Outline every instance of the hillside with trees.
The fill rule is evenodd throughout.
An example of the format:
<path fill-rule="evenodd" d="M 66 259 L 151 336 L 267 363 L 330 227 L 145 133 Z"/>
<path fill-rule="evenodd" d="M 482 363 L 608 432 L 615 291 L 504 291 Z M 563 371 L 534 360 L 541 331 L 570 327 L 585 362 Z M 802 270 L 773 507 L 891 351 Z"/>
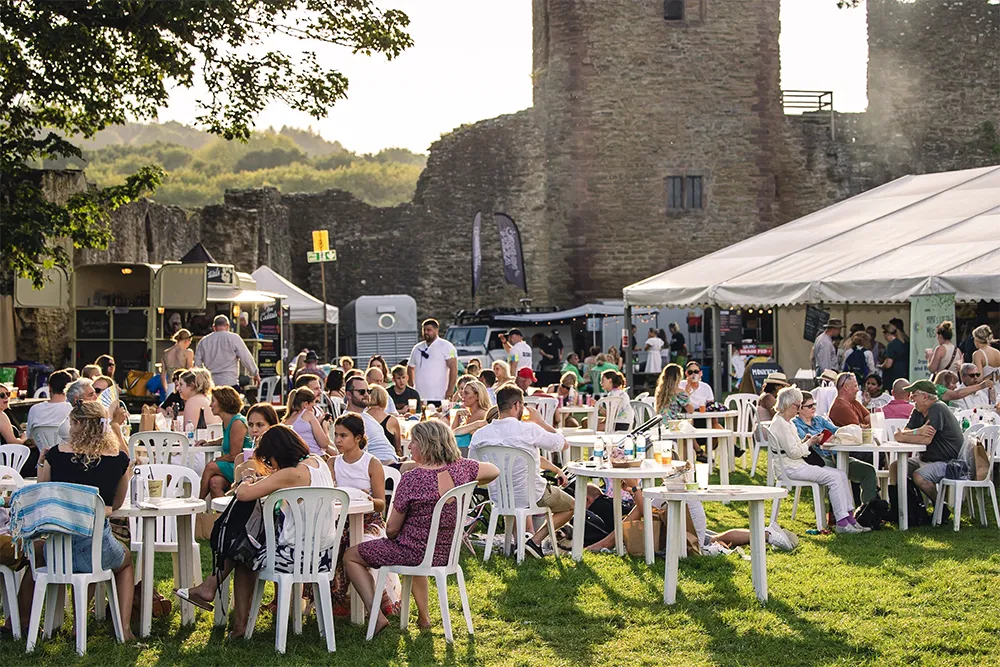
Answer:
<path fill-rule="evenodd" d="M 410 200 L 427 157 L 402 148 L 387 148 L 375 154 L 359 155 L 345 149 L 339 142 L 327 140 L 311 130 L 285 127 L 252 133 L 247 142 L 230 141 L 176 122 L 159 124 L 129 124 L 105 128 L 89 139 L 78 140 L 84 157 L 44 161 L 47 168 L 80 168 L 86 170 L 88 180 L 102 187 L 121 184 L 140 167 L 158 164 L 166 173 L 153 198 L 159 203 L 190 208 L 221 203 L 225 189 L 273 186 L 285 193 L 319 191 L 331 188 L 348 191 L 373 206 L 391 206 Z"/>

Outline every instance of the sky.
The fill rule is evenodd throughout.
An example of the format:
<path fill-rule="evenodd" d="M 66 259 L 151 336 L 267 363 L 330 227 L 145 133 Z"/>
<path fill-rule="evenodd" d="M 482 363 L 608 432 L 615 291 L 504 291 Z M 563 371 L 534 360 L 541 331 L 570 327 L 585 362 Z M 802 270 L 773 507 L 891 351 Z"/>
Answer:
<path fill-rule="evenodd" d="M 389 147 L 403 147 L 422 153 L 442 135 L 459 126 L 528 108 L 532 105 L 531 73 L 531 0 L 379 0 L 379 6 L 403 9 L 411 19 L 409 31 L 415 45 L 391 62 L 380 56 L 352 55 L 342 49 L 319 47 L 320 55 L 350 78 L 348 97 L 333 107 L 326 118 L 318 120 L 275 103 L 258 116 L 257 128 L 289 126 L 313 129 L 329 140 L 338 140 L 348 149 L 365 154 Z M 856 9 L 838 10 L 835 0 L 781 0 L 781 32 L 782 89 L 832 90 L 837 111 L 863 111 L 867 105 L 866 88 L 867 42 L 864 4 Z M 179 88 L 172 90 L 169 107 L 160 110 L 159 120 L 194 124 L 198 91 Z"/>

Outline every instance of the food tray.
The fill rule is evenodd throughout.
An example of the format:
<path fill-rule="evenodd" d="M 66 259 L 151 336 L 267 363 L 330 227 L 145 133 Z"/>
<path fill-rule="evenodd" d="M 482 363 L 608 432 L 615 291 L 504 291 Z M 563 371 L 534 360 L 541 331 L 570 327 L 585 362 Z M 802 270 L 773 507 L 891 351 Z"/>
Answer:
<path fill-rule="evenodd" d="M 613 468 L 639 468 L 642 464 L 642 460 L 626 460 L 624 461 L 612 461 L 611 464 Z"/>

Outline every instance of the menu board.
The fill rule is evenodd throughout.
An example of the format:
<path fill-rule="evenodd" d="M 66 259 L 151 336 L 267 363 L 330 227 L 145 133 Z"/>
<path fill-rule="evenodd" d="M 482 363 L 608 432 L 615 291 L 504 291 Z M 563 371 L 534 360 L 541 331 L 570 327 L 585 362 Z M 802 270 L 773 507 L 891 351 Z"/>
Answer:
<path fill-rule="evenodd" d="M 78 339 L 84 339 L 105 340 L 110 339 L 110 316 L 107 310 L 86 310 L 78 309 L 76 312 L 76 330 Z"/>
<path fill-rule="evenodd" d="M 827 322 L 830 318 L 830 314 L 818 307 L 807 304 L 806 308 L 804 328 L 804 339 L 812 344 L 824 329 Z"/>
<path fill-rule="evenodd" d="M 742 339 L 742 313 L 738 310 L 719 310 L 719 323 L 721 342 L 723 345 L 730 344 L 739 344 Z"/>
<path fill-rule="evenodd" d="M 259 374 L 262 378 L 278 375 L 278 363 L 281 358 L 281 324 L 279 308 L 277 304 L 267 304 L 260 308 L 257 327 L 258 335 L 261 345 L 257 355 Z"/>
<path fill-rule="evenodd" d="M 740 388 L 741 392 L 758 394 L 762 391 L 764 381 L 769 374 L 777 372 L 783 372 L 782 368 L 779 364 L 772 362 L 753 362 L 747 366 L 744 375 Z"/>

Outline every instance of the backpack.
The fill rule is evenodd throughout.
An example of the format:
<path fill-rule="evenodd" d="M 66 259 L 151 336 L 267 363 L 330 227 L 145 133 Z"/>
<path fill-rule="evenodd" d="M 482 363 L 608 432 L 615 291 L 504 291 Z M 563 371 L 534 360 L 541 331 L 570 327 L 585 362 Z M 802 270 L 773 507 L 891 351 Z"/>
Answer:
<path fill-rule="evenodd" d="M 908 523 L 910 527 L 930 525 L 931 518 L 923 501 L 923 497 L 917 487 L 913 484 L 912 480 L 908 480 L 906 487 L 906 496 L 908 511 Z M 898 509 L 896 487 L 890 485 L 890 513 L 889 522 L 897 523 L 899 515 Z"/>
<path fill-rule="evenodd" d="M 213 557 L 212 572 L 219 576 L 220 586 L 222 581 L 221 573 L 226 559 L 251 566 L 264 541 L 264 530 L 262 506 L 260 500 L 248 501 L 239 501 L 234 498 L 216 521 L 213 527 L 210 539 Z"/>
<path fill-rule="evenodd" d="M 844 371 L 851 372 L 857 377 L 859 383 L 863 383 L 868 373 L 868 365 L 865 355 L 865 351 L 863 347 L 855 347 L 845 359 Z"/>
<path fill-rule="evenodd" d="M 884 523 L 892 519 L 890 504 L 886 501 L 876 497 L 869 502 L 861 506 L 855 514 L 855 518 L 859 524 L 872 530 L 880 530 Z"/>

